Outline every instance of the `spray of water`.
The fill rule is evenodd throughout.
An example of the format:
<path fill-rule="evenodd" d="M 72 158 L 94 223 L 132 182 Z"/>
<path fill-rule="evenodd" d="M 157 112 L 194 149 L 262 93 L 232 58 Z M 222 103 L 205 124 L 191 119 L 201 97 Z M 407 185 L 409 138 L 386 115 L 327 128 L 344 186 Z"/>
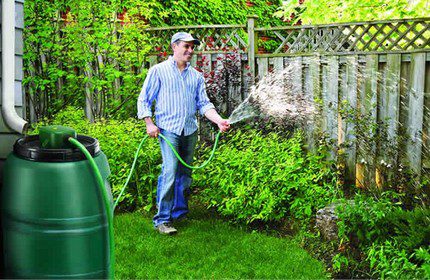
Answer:
<path fill-rule="evenodd" d="M 367 67 L 365 63 L 350 60 L 339 65 L 339 69 L 334 70 L 327 66 L 327 62 L 309 60 L 309 66 L 318 67 L 330 77 L 337 77 L 336 80 L 323 79 L 321 86 L 326 89 L 332 86 L 337 90 L 339 100 L 321 100 L 325 104 L 316 105 L 308 92 L 312 85 L 309 80 L 298 80 L 298 76 L 302 74 L 302 66 L 291 62 L 285 69 L 279 72 L 269 73 L 250 89 L 250 94 L 232 113 L 229 118 L 232 124 L 253 117 L 270 117 L 279 122 L 292 125 L 307 124 L 317 119 L 317 125 L 329 131 L 336 129 L 333 141 L 337 141 L 345 147 L 356 147 L 356 162 L 363 165 L 372 173 L 376 169 L 384 169 L 398 175 L 404 170 L 403 164 L 394 159 L 398 158 L 406 160 L 422 157 L 422 164 L 421 177 L 430 177 L 430 108 L 430 99 L 424 98 L 422 133 L 411 133 L 410 129 L 411 123 L 415 121 L 409 107 L 410 99 L 414 96 L 413 91 L 408 88 L 409 81 L 403 79 L 399 82 L 398 77 L 387 69 L 377 70 Z M 329 102 L 333 102 L 335 118 L 322 115 L 317 116 L 320 106 L 328 106 Z M 389 96 L 399 92 L 403 93 L 400 97 L 400 108 L 394 107 Z M 419 143 L 408 150 L 397 145 L 398 140 L 404 144 Z M 419 177 L 409 179 L 414 186 L 420 186 Z M 399 120 L 390 118 L 396 110 L 400 110 Z M 349 76 L 355 76 L 357 80 L 351 80 Z M 331 71 L 337 71 L 337 75 L 332 75 Z M 345 112 L 338 116 L 338 110 Z M 357 72 L 351 75 L 351 69 Z"/>
<path fill-rule="evenodd" d="M 293 81 L 293 71 L 298 68 L 293 64 L 291 64 L 283 70 L 265 75 L 256 85 L 252 86 L 249 95 L 232 113 L 229 118 L 231 125 L 245 119 L 257 116 L 267 117 L 271 117 L 273 120 L 294 125 L 305 123 L 311 121 L 316 111 L 314 102 L 300 90 L 299 91 Z"/>

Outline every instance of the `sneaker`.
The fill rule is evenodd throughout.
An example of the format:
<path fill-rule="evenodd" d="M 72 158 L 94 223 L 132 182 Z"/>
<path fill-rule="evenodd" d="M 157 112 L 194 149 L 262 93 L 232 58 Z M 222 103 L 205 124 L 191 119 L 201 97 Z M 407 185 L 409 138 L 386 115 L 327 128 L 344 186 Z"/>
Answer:
<path fill-rule="evenodd" d="M 177 230 L 168 223 L 164 223 L 157 226 L 157 231 L 158 229 L 159 233 L 167 235 L 172 235 L 177 233 Z"/>

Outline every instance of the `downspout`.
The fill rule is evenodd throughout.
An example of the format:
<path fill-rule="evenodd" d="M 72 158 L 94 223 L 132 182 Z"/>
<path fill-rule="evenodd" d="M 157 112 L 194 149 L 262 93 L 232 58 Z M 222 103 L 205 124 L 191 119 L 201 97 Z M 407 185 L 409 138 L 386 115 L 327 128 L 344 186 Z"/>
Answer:
<path fill-rule="evenodd" d="M 1 78 L 2 88 L 2 113 L 5 124 L 13 130 L 21 134 L 27 133 L 28 123 L 18 115 L 15 109 L 15 30 L 15 0 L 2 0 L 2 20 L 1 24 L 2 42 L 2 74 Z"/>

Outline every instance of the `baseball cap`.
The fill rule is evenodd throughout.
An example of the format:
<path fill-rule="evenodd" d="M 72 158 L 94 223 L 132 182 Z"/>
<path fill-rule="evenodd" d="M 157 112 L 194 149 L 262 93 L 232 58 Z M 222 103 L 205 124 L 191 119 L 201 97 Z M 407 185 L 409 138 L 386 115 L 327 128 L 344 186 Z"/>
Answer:
<path fill-rule="evenodd" d="M 171 39 L 171 44 L 175 43 L 175 42 L 179 41 L 192 42 L 190 41 L 194 42 L 195 45 L 200 45 L 200 41 L 197 39 L 196 39 L 190 34 L 186 32 L 178 32 L 173 35 Z"/>

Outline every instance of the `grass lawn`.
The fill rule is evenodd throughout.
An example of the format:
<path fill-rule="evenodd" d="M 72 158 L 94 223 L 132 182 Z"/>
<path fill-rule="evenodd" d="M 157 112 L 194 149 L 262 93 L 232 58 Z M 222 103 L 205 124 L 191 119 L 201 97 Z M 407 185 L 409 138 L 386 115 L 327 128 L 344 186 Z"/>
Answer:
<path fill-rule="evenodd" d="M 191 211 L 188 219 L 175 224 L 179 234 L 172 236 L 163 236 L 153 229 L 150 216 L 144 216 L 140 213 L 122 214 L 115 216 L 114 221 L 115 225 L 116 279 L 145 279 L 149 278 L 166 279 L 200 278 L 198 279 L 242 278 L 253 279 L 257 278 L 310 279 L 327 279 L 328 275 L 325 271 L 322 263 L 310 257 L 307 253 L 291 240 L 287 238 L 278 238 L 259 233 L 251 233 L 231 225 L 211 215 L 209 211 L 199 207 L 194 207 Z"/>

